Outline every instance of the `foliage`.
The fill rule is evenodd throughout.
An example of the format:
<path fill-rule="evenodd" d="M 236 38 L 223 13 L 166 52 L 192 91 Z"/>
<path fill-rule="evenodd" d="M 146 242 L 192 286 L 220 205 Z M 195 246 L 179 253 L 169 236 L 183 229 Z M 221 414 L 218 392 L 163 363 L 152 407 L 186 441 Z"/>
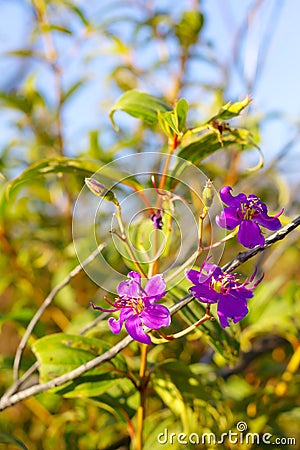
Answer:
<path fill-rule="evenodd" d="M 260 151 L 262 119 L 250 107 L 250 99 L 243 89 L 235 99 L 229 98 L 230 67 L 222 67 L 224 81 L 213 84 L 189 72 L 194 63 L 220 73 L 220 63 L 203 34 L 207 18 L 200 4 L 188 10 L 188 1 L 173 9 L 172 2 L 167 2 L 166 9 L 137 2 L 85 2 L 33 0 L 31 5 L 24 6 L 30 20 L 29 35 L 24 47 L 9 49 L 2 57 L 4 61 L 12 60 L 19 79 L 1 87 L 0 104 L 8 125 L 1 142 L 0 230 L 1 360 L 1 395 L 13 384 L 15 352 L 30 323 L 50 292 L 55 292 L 29 336 L 17 371 L 20 378 L 36 361 L 40 365 L 16 391 L 50 382 L 111 351 L 127 331 L 121 330 L 121 338 L 111 333 L 106 320 L 107 313 L 97 315 L 89 306 L 91 300 L 108 310 L 105 299 L 115 307 L 117 282 L 124 280 L 129 270 L 163 272 L 168 288 L 166 303 L 170 309 L 186 295 L 190 286 L 183 274 L 185 269 L 200 265 L 208 254 L 224 265 L 242 250 L 234 237 L 222 248 L 225 235 L 210 220 L 222 206 L 213 187 L 213 207 L 205 202 L 202 191 L 209 178 L 216 189 L 229 184 L 236 190 L 259 195 L 275 215 L 281 208 L 281 199 L 285 199 L 282 225 L 290 223 L 299 208 L 298 192 L 282 182 L 280 170 L 275 163 L 262 167 L 262 160 L 251 172 L 251 156 Z M 296 231 L 239 268 L 244 278 L 251 275 L 254 264 L 265 277 L 249 301 L 249 314 L 241 321 L 223 330 L 212 307 L 213 320 L 206 320 L 183 337 L 155 345 L 162 336 L 152 333 L 154 344 L 148 347 L 147 370 L 141 375 L 140 360 L 145 350 L 136 342 L 129 341 L 117 354 L 83 373 L 8 408 L 1 415 L 0 443 L 9 448 L 92 450 L 96 449 L 139 448 L 136 431 L 140 425 L 139 407 L 147 405 L 143 433 L 145 450 L 157 447 L 159 433 L 214 433 L 218 437 L 243 421 L 252 433 L 269 433 L 277 437 L 297 437 L 299 412 L 295 402 L 299 361 L 299 237 Z M 208 311 L 200 302 L 191 301 L 172 317 L 171 327 L 162 331 L 172 336 L 195 323 Z M 99 109 L 97 117 L 87 113 L 83 95 L 91 93 Z M 96 180 L 104 191 L 95 198 L 84 186 L 85 178 Z M 81 269 L 73 271 L 100 243 L 105 243 L 103 251 Z M 183 448 L 175 440 L 161 448 Z M 255 443 L 246 448 L 269 448 Z M 186 448 L 205 448 L 190 444 Z M 232 448 L 227 440 L 223 448 Z"/>

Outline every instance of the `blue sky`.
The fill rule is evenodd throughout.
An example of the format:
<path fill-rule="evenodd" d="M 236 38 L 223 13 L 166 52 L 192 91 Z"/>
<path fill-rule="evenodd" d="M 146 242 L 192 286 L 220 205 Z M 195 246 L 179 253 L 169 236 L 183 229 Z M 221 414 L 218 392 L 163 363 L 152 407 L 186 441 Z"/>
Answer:
<path fill-rule="evenodd" d="M 204 30 L 204 38 L 212 42 L 217 50 L 218 58 L 224 63 L 233 60 L 236 52 L 239 67 L 232 70 L 227 94 L 234 100 L 249 94 L 253 97 L 252 113 L 269 115 L 280 111 L 280 117 L 266 120 L 262 128 L 262 148 L 268 162 L 277 154 L 285 143 L 294 136 L 300 112 L 300 62 L 298 56 L 300 40 L 300 6 L 297 0 L 242 1 L 238 0 L 202 0 L 201 5 L 207 19 Z M 68 151 L 71 155 L 80 149 L 78 143 L 84 144 L 83 137 L 89 129 L 97 128 L 102 120 L 106 121 L 110 98 L 106 99 L 107 87 L 105 76 L 111 63 L 109 55 L 103 55 L 87 68 L 87 74 L 92 80 L 86 88 L 81 90 L 70 103 L 64 117 L 67 141 L 69 145 Z M 0 23 L 0 52 L 17 49 L 23 46 L 31 19 L 30 3 L 20 0 L 0 1 L 1 12 Z M 1 77 L 0 86 L 4 87 L 10 83 L 11 77 L 18 77 L 13 58 L 1 58 L 0 63 Z M 300 148 L 298 143 L 293 149 L 288 159 L 282 163 L 282 170 L 297 177 L 299 174 L 297 165 L 289 163 L 300 157 Z M 258 67 L 260 75 L 249 93 L 242 76 L 252 79 L 256 68 L 259 49 L 262 43 L 267 45 L 266 57 L 259 61 Z M 4 143 L 10 132 L 8 127 L 7 112 L 1 114 L 0 125 L 1 134 L 0 145 Z M 242 24 L 246 27 L 247 23 L 245 19 L 247 12 L 254 3 L 261 3 L 261 8 L 253 12 L 248 32 L 242 33 L 238 31 Z M 51 81 L 46 72 L 40 72 L 40 81 L 46 94 L 51 98 Z M 79 69 L 76 58 L 70 57 L 70 66 L 66 80 L 70 82 L 73 76 L 75 78 Z M 96 19 L 101 13 L 97 0 L 91 0 L 87 9 L 94 10 Z M 65 47 L 67 54 L 71 52 L 67 38 L 62 38 L 61 43 Z M 168 0 L 153 3 L 163 6 L 170 4 Z M 173 14 L 180 11 L 179 2 L 174 8 Z M 188 7 L 193 1 L 181 2 Z M 76 1 L 77 4 L 84 5 L 84 1 Z M 105 107 L 100 110 L 101 102 Z M 127 32 L 124 24 L 123 33 Z"/>

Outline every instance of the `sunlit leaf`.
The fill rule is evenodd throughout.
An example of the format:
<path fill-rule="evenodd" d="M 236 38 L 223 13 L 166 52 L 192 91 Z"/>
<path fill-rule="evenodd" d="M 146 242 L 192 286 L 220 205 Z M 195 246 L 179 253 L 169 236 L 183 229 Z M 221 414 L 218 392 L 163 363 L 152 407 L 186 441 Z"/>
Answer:
<path fill-rule="evenodd" d="M 41 338 L 33 344 L 32 349 L 39 363 L 40 381 L 43 383 L 69 372 L 79 366 L 91 360 L 97 356 L 109 350 L 110 346 L 102 341 L 81 336 L 59 333 Z M 90 371 L 72 381 L 66 383 L 64 386 L 57 388 L 57 392 L 68 397 L 81 396 L 95 396 L 104 393 L 108 388 L 113 386 L 118 378 L 123 378 L 127 371 L 127 365 L 123 356 L 119 354 L 113 359 L 102 364 Z"/>
<path fill-rule="evenodd" d="M 177 103 L 175 107 L 175 111 L 178 118 L 178 129 L 181 131 L 179 132 L 184 132 L 186 127 L 186 125 L 187 115 L 189 107 L 187 101 L 183 98 L 177 102 Z"/>
<path fill-rule="evenodd" d="M 169 106 L 160 99 L 149 94 L 145 93 L 135 90 L 131 90 L 126 92 L 117 100 L 113 106 L 110 111 L 110 118 L 115 128 L 118 129 L 118 128 L 114 120 L 114 116 L 115 112 L 119 110 L 123 111 L 132 116 L 143 120 L 148 123 L 152 124 L 156 123 L 158 119 L 157 115 L 158 111 L 163 112 L 172 110 Z"/>
<path fill-rule="evenodd" d="M 244 108 L 248 106 L 251 102 L 251 101 L 250 97 L 246 97 L 244 100 L 237 102 L 233 103 L 229 102 L 226 105 L 222 106 L 218 113 L 210 119 L 210 122 L 217 120 L 222 121 L 231 119 L 239 115 Z"/>
<path fill-rule="evenodd" d="M 45 176 L 49 174 L 70 173 L 84 177 L 88 177 L 94 174 L 101 169 L 101 176 L 106 180 L 114 181 L 123 185 L 130 187 L 135 190 L 142 189 L 142 186 L 135 178 L 120 170 L 88 160 L 76 159 L 62 157 L 57 158 L 53 158 L 40 161 L 29 166 L 21 175 L 7 183 L 6 187 L 2 193 L 2 208 L 7 203 L 18 190 L 20 188 L 36 179 L 36 178 Z"/>

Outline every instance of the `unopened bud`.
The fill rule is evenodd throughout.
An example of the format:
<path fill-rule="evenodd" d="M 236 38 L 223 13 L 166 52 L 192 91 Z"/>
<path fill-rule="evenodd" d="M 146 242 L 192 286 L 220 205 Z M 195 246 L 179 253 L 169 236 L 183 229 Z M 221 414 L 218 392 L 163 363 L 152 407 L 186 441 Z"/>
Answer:
<path fill-rule="evenodd" d="M 212 186 L 212 183 L 209 179 L 206 183 L 204 188 L 202 192 L 202 200 L 204 204 L 204 206 L 209 207 L 210 207 L 213 201 L 214 194 Z"/>
<path fill-rule="evenodd" d="M 115 196 L 115 194 L 110 190 L 109 190 L 103 185 L 96 180 L 92 178 L 85 178 L 85 183 L 91 192 L 97 196 L 101 197 L 108 201 L 112 202 L 117 205 L 119 205 L 119 203 Z"/>

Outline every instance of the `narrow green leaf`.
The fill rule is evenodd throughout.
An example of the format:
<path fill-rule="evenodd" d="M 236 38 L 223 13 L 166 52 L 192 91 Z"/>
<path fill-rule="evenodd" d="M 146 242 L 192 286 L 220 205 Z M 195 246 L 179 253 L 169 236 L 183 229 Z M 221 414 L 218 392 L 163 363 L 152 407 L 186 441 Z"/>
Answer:
<path fill-rule="evenodd" d="M 158 115 L 158 121 L 161 128 L 168 138 L 172 138 L 175 134 L 179 135 L 180 133 L 179 129 L 178 128 L 178 122 L 177 117 L 174 113 L 174 111 L 167 112 L 161 113 L 159 110 Z"/>
<path fill-rule="evenodd" d="M 22 49 L 18 49 L 6 52 L 5 51 L 5 55 L 9 56 L 26 57 L 24 58 L 31 57 L 35 57 L 44 59 L 44 56 L 29 48 L 24 48 Z"/>
<path fill-rule="evenodd" d="M 187 101 L 183 98 L 176 103 L 175 110 L 178 120 L 178 129 L 181 131 L 179 132 L 184 132 L 186 128 L 186 124 L 188 109 L 189 107 Z"/>
<path fill-rule="evenodd" d="M 35 180 L 40 177 L 55 173 L 70 173 L 85 177 L 90 177 L 98 171 L 101 170 L 101 176 L 104 182 L 109 182 L 113 181 L 129 187 L 135 190 L 139 190 L 144 187 L 132 176 L 122 171 L 107 165 L 102 165 L 93 161 L 80 159 L 75 159 L 63 157 L 53 158 L 40 161 L 31 165 L 18 177 L 8 182 L 2 192 L 2 198 L 0 202 L 0 211 L 9 202 L 14 194 L 23 186 Z"/>
<path fill-rule="evenodd" d="M 145 121 L 146 122 L 152 124 L 156 123 L 158 119 L 158 111 L 163 112 L 169 111 L 172 109 L 160 99 L 149 94 L 141 92 L 137 90 L 131 90 L 124 93 L 116 102 L 111 109 L 109 115 L 113 125 L 116 130 L 119 130 L 114 120 L 114 116 L 115 112 L 119 110 L 123 111 L 132 116 Z"/>
<path fill-rule="evenodd" d="M 82 80 L 80 80 L 73 84 L 67 91 L 63 93 L 62 98 L 62 102 L 65 103 L 73 94 L 74 93 L 81 87 L 82 87 L 85 81 L 84 79 Z"/>
<path fill-rule="evenodd" d="M 180 99 L 177 103 L 173 111 L 162 112 L 158 111 L 158 120 L 161 127 L 164 132 L 168 137 L 172 138 L 174 135 L 181 136 L 186 129 L 186 121 L 188 109 L 188 104 L 185 99 Z"/>
<path fill-rule="evenodd" d="M 10 444 L 15 446 L 23 450 L 28 450 L 28 448 L 18 439 L 11 435 L 0 430 L 0 443 L 6 444 Z"/>
<path fill-rule="evenodd" d="M 232 103 L 230 102 L 223 106 L 221 108 L 218 113 L 209 120 L 209 122 L 211 122 L 215 120 L 221 120 L 219 121 L 227 120 L 231 119 L 239 115 L 242 110 L 249 105 L 251 101 L 250 97 L 247 96 L 245 99 L 239 102 Z"/>
<path fill-rule="evenodd" d="M 212 154 L 217 150 L 224 147 L 227 147 L 234 144 L 248 148 L 254 147 L 255 145 L 251 138 L 251 133 L 245 129 L 236 129 L 229 132 L 225 132 L 222 136 L 222 142 L 217 133 L 213 131 L 201 134 L 196 137 L 191 137 L 183 140 L 181 144 L 178 148 L 179 149 L 178 156 L 184 159 L 186 159 L 196 164 L 202 161 L 206 157 Z"/>
<path fill-rule="evenodd" d="M 172 411 L 175 416 L 180 418 L 184 426 L 184 428 L 188 429 L 188 408 L 184 401 L 180 391 L 172 381 L 165 376 L 162 379 L 155 374 L 152 378 L 152 383 L 155 391 L 166 405 Z"/>
<path fill-rule="evenodd" d="M 58 25 L 53 24 L 49 25 L 49 30 L 54 31 L 56 31 L 67 34 L 71 35 L 74 33 L 71 30 L 65 27 L 63 27 L 59 25 Z"/>
<path fill-rule="evenodd" d="M 67 5 L 67 7 L 75 13 L 75 14 L 81 21 L 86 27 L 90 26 L 88 19 L 87 19 L 82 10 L 82 9 L 75 5 L 74 5 L 72 1 L 70 1 L 64 0 L 65 5 Z"/>
<path fill-rule="evenodd" d="M 109 350 L 110 346 L 102 341 L 81 336 L 59 333 L 44 337 L 38 340 L 33 344 L 32 349 L 39 363 L 40 381 L 43 383 L 69 372 L 99 355 Z M 63 387 L 58 387 L 55 391 L 61 394 L 69 397 L 80 396 L 94 396 L 102 394 L 116 383 L 119 378 L 123 378 L 128 371 L 126 362 L 123 356 L 119 354 L 113 359 L 102 364 L 74 380 L 66 383 Z"/>

